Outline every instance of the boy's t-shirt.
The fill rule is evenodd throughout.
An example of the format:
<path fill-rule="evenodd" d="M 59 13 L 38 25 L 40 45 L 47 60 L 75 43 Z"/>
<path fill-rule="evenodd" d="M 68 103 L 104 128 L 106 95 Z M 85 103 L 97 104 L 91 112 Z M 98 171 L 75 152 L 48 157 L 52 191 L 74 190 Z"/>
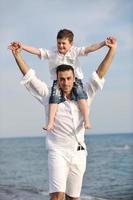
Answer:
<path fill-rule="evenodd" d="M 57 48 L 53 48 L 52 50 L 43 49 L 41 48 L 39 49 L 41 54 L 39 56 L 42 60 L 43 58 L 48 59 L 50 75 L 52 80 L 56 80 L 57 79 L 56 74 L 56 67 L 62 64 L 65 64 L 70 65 L 74 68 L 75 76 L 76 77 L 79 79 L 83 79 L 83 74 L 82 70 L 78 57 L 81 56 L 85 56 L 85 47 L 74 47 L 73 45 L 65 55 L 59 53 Z"/>

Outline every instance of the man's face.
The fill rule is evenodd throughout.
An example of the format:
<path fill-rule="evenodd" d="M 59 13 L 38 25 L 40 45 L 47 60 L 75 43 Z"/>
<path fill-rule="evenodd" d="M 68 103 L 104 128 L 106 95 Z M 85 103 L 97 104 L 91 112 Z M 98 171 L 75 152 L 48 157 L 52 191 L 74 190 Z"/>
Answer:
<path fill-rule="evenodd" d="M 61 39 L 57 39 L 57 46 L 59 53 L 64 54 L 64 56 L 71 47 L 72 45 L 72 43 L 69 43 L 71 42 L 67 39 L 69 38 L 65 38 Z"/>
<path fill-rule="evenodd" d="M 65 96 L 67 96 L 71 94 L 71 90 L 72 90 L 75 79 L 74 75 L 72 71 L 73 70 L 68 70 L 66 71 L 62 71 L 64 72 L 60 71 L 58 73 L 58 82 L 59 86 L 62 90 Z"/>

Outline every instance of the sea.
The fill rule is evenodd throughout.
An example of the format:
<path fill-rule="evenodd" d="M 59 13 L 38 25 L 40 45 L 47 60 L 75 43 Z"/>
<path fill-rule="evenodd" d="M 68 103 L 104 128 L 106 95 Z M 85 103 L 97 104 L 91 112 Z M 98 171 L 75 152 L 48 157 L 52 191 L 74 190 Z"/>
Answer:
<path fill-rule="evenodd" d="M 83 182 L 82 192 L 81 195 L 80 200 L 133 200 L 133 133 L 126 133 L 124 134 L 99 134 L 91 135 L 87 134 L 85 137 L 86 142 L 88 151 L 87 162 L 87 167 Z M 48 180 L 47 157 L 47 152 L 45 148 L 45 137 L 26 137 L 24 138 L 14 138 L 0 139 L 0 200 L 49 200 L 48 191 Z"/>

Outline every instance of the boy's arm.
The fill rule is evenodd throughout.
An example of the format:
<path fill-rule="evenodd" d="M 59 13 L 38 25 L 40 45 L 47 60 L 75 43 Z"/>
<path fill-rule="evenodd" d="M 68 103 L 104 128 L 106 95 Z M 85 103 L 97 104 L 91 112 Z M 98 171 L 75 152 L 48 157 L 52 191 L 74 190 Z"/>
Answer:
<path fill-rule="evenodd" d="M 22 49 L 25 51 L 30 52 L 28 53 L 34 54 L 40 56 L 40 50 L 37 48 L 23 44 L 20 44 Z"/>
<path fill-rule="evenodd" d="M 93 52 L 105 46 L 106 45 L 106 41 L 102 41 L 102 42 L 91 45 L 92 46 L 85 47 L 85 54 L 87 54 L 91 52 Z"/>
<path fill-rule="evenodd" d="M 21 49 L 30 53 L 33 54 L 40 56 L 41 54 L 40 50 L 37 48 L 31 46 L 25 45 L 20 42 L 15 41 L 11 43 L 10 44 L 8 47 L 10 50 L 13 50 L 14 47 L 14 50 L 19 49 Z"/>

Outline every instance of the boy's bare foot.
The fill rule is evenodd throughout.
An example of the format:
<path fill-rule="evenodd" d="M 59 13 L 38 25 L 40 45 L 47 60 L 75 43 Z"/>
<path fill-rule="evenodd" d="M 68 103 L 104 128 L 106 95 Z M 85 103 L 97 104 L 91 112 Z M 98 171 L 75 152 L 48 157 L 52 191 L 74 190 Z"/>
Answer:
<path fill-rule="evenodd" d="M 84 125 L 85 130 L 86 129 L 90 129 L 91 127 L 90 123 L 89 122 L 85 122 Z"/>
<path fill-rule="evenodd" d="M 52 130 L 53 128 L 53 123 L 50 124 L 50 123 L 45 127 L 43 127 L 43 130 L 48 131 Z"/>

